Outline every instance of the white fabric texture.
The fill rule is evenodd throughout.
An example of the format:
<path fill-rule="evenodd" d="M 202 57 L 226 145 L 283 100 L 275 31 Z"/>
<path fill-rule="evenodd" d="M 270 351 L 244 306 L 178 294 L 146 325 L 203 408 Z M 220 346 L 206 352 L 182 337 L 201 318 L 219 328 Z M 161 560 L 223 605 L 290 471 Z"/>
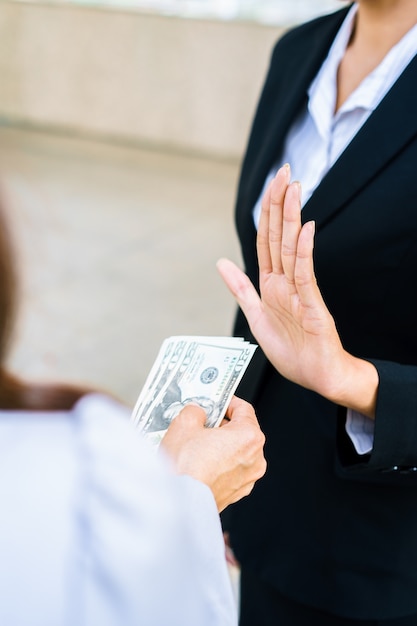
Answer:
<path fill-rule="evenodd" d="M 224 554 L 224 547 L 218 513 L 213 496 L 208 487 L 190 477 L 178 477 L 171 473 L 164 458 L 152 451 L 132 427 L 127 409 L 105 396 L 92 393 L 80 400 L 72 411 L 67 413 L 0 412 L 0 500 L 2 507 L 0 522 L 0 623 L 9 626 L 190 626 L 237 625 L 236 609 Z"/>

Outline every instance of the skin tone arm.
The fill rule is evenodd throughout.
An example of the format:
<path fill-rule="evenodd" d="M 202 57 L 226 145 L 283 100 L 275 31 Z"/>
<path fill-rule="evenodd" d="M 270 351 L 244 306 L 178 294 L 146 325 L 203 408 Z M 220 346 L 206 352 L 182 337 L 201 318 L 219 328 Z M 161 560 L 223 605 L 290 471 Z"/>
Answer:
<path fill-rule="evenodd" d="M 369 362 L 355 357 L 344 350 L 336 329 L 335 323 L 323 300 L 315 279 L 313 262 L 314 222 L 301 225 L 300 183 L 290 183 L 290 167 L 286 165 L 280 169 L 264 195 L 257 240 L 257 247 L 260 275 L 260 298 L 249 279 L 237 266 L 227 259 L 218 260 L 218 270 L 246 317 L 253 334 L 269 360 L 283 376 L 294 382 L 318 393 L 331 401 L 373 418 L 379 381 L 376 368 Z"/>
<path fill-rule="evenodd" d="M 179 474 L 187 474 L 209 486 L 213 493 L 219 512 L 251 492 L 256 481 L 263 476 L 266 470 L 266 463 L 263 452 L 265 438 L 260 428 L 252 406 L 243 400 L 234 397 L 229 406 L 224 420 L 219 428 L 205 428 L 206 415 L 202 408 L 192 405 L 187 405 L 171 423 L 160 445 L 173 462 L 174 470 Z"/>

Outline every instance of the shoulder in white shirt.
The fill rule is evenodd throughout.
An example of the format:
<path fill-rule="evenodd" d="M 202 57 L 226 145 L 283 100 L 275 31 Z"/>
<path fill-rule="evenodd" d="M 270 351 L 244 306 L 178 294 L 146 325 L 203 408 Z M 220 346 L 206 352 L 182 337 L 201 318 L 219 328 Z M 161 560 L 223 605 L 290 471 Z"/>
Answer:
<path fill-rule="evenodd" d="M 175 477 L 169 470 L 161 455 L 156 456 L 130 424 L 127 410 L 106 396 L 92 394 L 82 398 L 70 413 L 0 412 L 0 499 L 2 511 L 0 518 L 0 623 L 9 626 L 121 626 L 144 624 L 148 626 L 229 626 L 236 624 L 237 619 L 230 579 L 228 575 L 219 518 L 213 496 L 206 486 L 188 477 Z"/>

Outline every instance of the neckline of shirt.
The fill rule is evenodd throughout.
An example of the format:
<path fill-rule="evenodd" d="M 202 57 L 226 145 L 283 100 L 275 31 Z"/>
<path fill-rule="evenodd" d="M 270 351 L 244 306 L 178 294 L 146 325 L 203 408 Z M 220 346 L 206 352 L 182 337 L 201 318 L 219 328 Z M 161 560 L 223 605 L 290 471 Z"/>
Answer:
<path fill-rule="evenodd" d="M 352 33 L 358 9 L 356 2 L 348 12 L 338 32 L 326 58 L 319 71 L 308 90 L 308 109 L 321 136 L 326 137 L 341 117 L 357 109 L 368 111 L 374 110 L 406 66 L 417 53 L 417 24 L 412 27 L 389 51 L 377 67 L 361 81 L 357 88 L 353 91 L 336 113 L 334 114 L 337 94 L 337 73 L 339 65 L 344 55 Z"/>

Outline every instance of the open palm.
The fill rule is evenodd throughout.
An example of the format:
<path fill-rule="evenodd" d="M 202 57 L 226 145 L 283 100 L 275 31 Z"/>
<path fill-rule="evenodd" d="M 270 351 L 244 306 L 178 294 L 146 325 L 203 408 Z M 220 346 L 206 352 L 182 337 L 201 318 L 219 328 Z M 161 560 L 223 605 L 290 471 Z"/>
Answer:
<path fill-rule="evenodd" d="M 333 319 L 324 302 L 315 280 L 313 262 L 314 222 L 301 226 L 300 187 L 298 183 L 290 183 L 290 166 L 285 166 L 280 169 L 264 194 L 257 239 L 257 248 L 259 264 L 260 297 L 246 275 L 229 260 L 221 259 L 218 263 L 219 272 L 245 314 L 254 336 L 271 362 L 282 375 L 295 382 L 325 395 L 333 395 L 331 386 L 338 383 L 339 376 L 343 376 L 343 364 L 346 354 L 341 344 Z"/>

